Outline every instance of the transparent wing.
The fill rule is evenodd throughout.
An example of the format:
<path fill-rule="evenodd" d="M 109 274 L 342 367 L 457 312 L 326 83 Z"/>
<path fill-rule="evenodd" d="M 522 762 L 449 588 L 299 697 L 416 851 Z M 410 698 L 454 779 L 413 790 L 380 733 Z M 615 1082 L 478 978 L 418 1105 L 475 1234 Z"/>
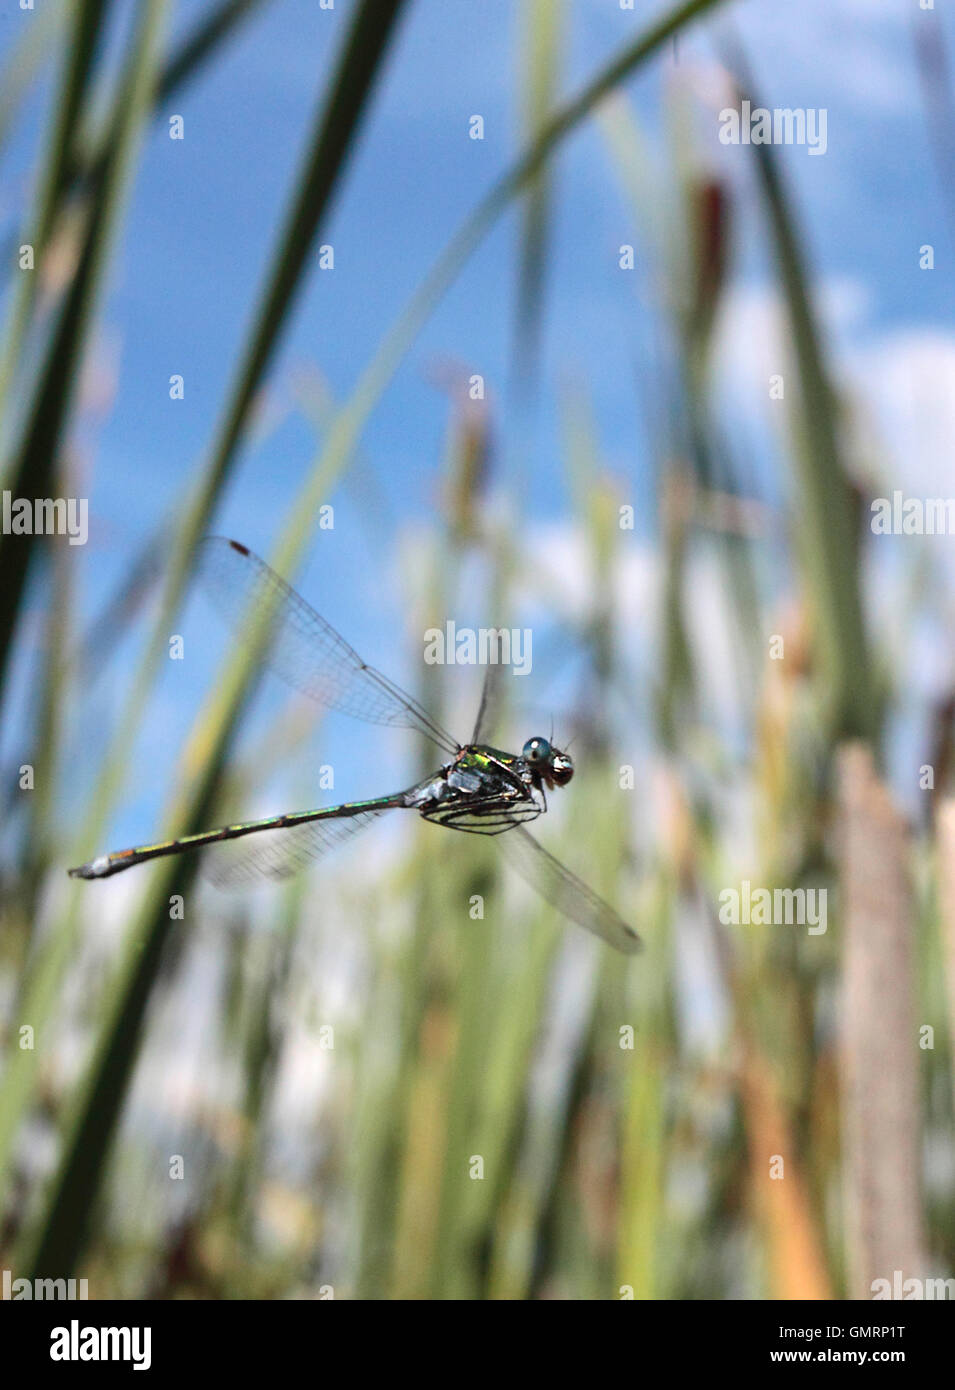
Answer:
<path fill-rule="evenodd" d="M 496 841 L 513 867 L 552 905 L 570 919 L 596 935 L 620 951 L 632 954 L 642 949 L 641 937 L 617 914 L 615 910 L 538 843 L 525 829 L 516 823 L 513 830 L 499 836 Z"/>
<path fill-rule="evenodd" d="M 486 668 L 480 705 L 471 740 L 472 745 L 491 741 L 491 735 L 497 721 L 501 702 L 501 677 L 503 669 L 499 664 L 489 664 Z"/>
<path fill-rule="evenodd" d="M 261 631 L 268 632 L 262 662 L 294 688 L 302 691 L 327 709 L 337 710 L 370 723 L 418 729 L 450 754 L 458 752 L 459 744 L 431 718 L 421 704 L 364 662 L 345 640 L 271 568 L 240 543 L 220 536 L 203 539 L 198 549 L 197 578 L 200 586 L 241 640 L 250 639 Z"/>
<path fill-rule="evenodd" d="M 349 817 L 263 831 L 253 837 L 213 844 L 203 854 L 202 875 L 219 888 L 228 889 L 248 886 L 261 879 L 283 880 L 301 872 L 317 859 L 348 840 L 386 810 L 386 808 L 357 812 Z"/>

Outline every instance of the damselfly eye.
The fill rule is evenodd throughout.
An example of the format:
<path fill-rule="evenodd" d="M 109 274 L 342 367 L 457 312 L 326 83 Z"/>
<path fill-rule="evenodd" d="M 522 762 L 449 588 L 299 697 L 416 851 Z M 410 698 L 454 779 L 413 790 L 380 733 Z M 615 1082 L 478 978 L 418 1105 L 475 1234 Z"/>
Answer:
<path fill-rule="evenodd" d="M 551 746 L 545 738 L 535 737 L 528 740 L 523 747 L 522 756 L 528 762 L 534 764 L 545 763 L 550 760 L 552 751 Z"/>
<path fill-rule="evenodd" d="M 554 752 L 551 759 L 550 770 L 552 779 L 556 785 L 564 785 L 570 781 L 573 776 L 574 770 L 573 761 L 567 753 Z"/>

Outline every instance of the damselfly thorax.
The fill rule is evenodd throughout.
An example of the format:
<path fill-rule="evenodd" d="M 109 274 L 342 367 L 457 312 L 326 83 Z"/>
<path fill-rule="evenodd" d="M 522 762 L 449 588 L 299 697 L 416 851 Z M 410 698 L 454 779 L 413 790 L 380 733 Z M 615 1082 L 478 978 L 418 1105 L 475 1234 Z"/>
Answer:
<path fill-rule="evenodd" d="M 484 745 L 468 745 L 432 778 L 426 779 L 413 790 L 411 803 L 418 808 L 425 819 L 458 830 L 490 835 L 500 834 L 518 824 L 534 820 L 548 808 L 540 774 L 526 758 Z"/>

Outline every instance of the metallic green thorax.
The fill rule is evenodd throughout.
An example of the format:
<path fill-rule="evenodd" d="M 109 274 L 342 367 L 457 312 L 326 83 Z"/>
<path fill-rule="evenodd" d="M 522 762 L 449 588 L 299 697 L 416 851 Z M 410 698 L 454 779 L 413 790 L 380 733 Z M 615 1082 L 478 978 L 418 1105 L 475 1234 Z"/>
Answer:
<path fill-rule="evenodd" d="M 511 753 L 485 745 L 476 745 L 464 748 L 456 761 L 459 766 L 476 767 L 482 770 L 488 770 L 494 762 L 501 763 L 507 766 L 512 766 L 521 762 L 519 755 Z"/>

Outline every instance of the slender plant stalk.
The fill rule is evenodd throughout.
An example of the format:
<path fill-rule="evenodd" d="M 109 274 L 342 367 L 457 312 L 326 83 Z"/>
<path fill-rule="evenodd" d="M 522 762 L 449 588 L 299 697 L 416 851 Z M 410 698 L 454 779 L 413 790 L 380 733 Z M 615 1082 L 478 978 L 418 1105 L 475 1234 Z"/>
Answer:
<path fill-rule="evenodd" d="M 18 274 L 0 356 L 0 414 L 4 412 L 14 372 L 23 355 L 23 346 L 37 294 L 37 275 L 42 273 L 43 257 L 48 247 L 51 232 L 63 207 L 67 179 L 77 128 L 95 76 L 98 48 L 109 16 L 109 0 L 91 0 L 88 4 L 71 0 L 72 22 L 64 37 L 64 73 L 59 88 L 59 102 L 51 130 L 50 141 L 37 191 L 31 231 L 26 239 L 33 248 L 35 270 Z"/>
<path fill-rule="evenodd" d="M 845 926 L 843 1067 L 846 1235 L 850 1298 L 869 1299 L 876 1291 L 874 1280 L 893 1280 L 896 1269 L 906 1278 L 925 1278 L 920 1195 L 919 1053 L 916 1028 L 912 895 L 905 824 L 876 773 L 871 749 L 859 742 L 844 746 L 839 757 L 840 853 Z"/>

